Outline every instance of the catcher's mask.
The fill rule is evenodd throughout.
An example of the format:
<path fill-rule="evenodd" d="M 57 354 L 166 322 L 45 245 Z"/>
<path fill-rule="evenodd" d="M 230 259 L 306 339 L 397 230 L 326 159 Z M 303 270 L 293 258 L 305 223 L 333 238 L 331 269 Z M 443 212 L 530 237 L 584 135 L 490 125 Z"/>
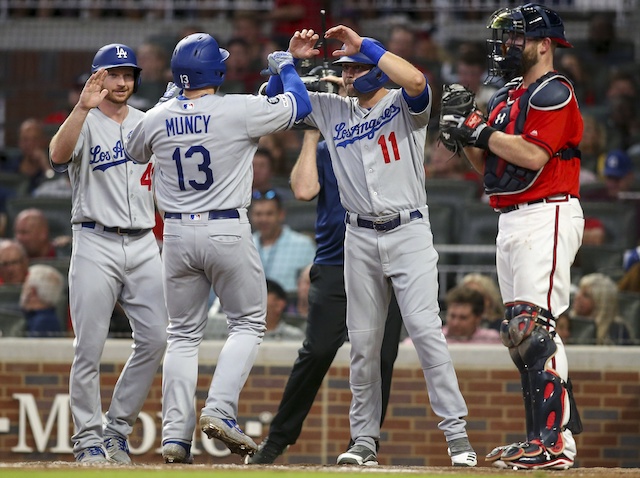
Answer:
<path fill-rule="evenodd" d="M 113 43 L 101 47 L 96 53 L 92 61 L 91 73 L 94 73 L 101 68 L 108 70 L 111 68 L 126 67 L 132 67 L 134 72 L 134 85 L 133 92 L 136 92 L 140 83 L 140 77 L 141 69 L 138 65 L 136 56 L 133 50 L 126 45 Z"/>
<path fill-rule="evenodd" d="M 377 90 L 384 86 L 389 81 L 389 77 L 370 59 L 363 53 L 359 52 L 350 56 L 343 56 L 332 63 L 336 65 L 340 65 L 347 63 L 355 63 L 367 65 L 374 65 L 372 69 L 367 73 L 354 81 L 353 85 L 356 90 L 361 93 L 369 93 Z M 377 46 L 384 47 L 378 40 L 371 39 Z M 344 49 L 344 44 L 342 48 Z"/>
<path fill-rule="evenodd" d="M 521 74 L 522 55 L 527 38 L 541 39 L 548 37 L 560 47 L 567 48 L 572 48 L 565 35 L 563 22 L 558 14 L 544 6 L 530 3 L 516 8 L 502 8 L 493 13 L 487 25 L 492 31 L 492 38 L 487 41 L 489 64 L 489 78 L 496 77 L 501 77 L 508 80 Z M 507 44 L 507 40 L 522 35 L 523 41 L 522 45 Z"/>
<path fill-rule="evenodd" d="M 182 39 L 176 46 L 172 54 L 171 67 L 174 83 L 183 89 L 195 89 L 210 86 L 218 86 L 222 84 L 226 70 L 225 60 L 230 56 L 228 51 L 219 47 L 218 43 L 211 35 L 204 33 L 194 33 Z"/>

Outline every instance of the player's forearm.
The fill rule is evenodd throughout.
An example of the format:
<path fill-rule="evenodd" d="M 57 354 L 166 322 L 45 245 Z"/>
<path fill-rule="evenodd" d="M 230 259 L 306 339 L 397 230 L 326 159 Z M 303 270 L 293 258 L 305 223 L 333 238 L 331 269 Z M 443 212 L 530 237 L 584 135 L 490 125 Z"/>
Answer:
<path fill-rule="evenodd" d="M 379 68 L 387 74 L 392 81 L 403 88 L 410 96 L 415 97 L 421 94 L 426 87 L 427 83 L 426 79 L 423 73 L 410 63 L 402 58 L 390 52 L 386 52 L 381 58 L 378 64 Z"/>
<path fill-rule="evenodd" d="M 490 150 L 499 157 L 512 164 L 532 170 L 536 171 L 540 169 L 547 163 L 550 158 L 546 150 L 526 140 L 519 135 L 512 135 L 497 131 L 490 136 L 488 143 Z"/>
<path fill-rule="evenodd" d="M 422 72 L 406 60 L 386 50 L 369 39 L 363 39 L 360 51 L 372 60 L 377 62 L 377 66 L 395 83 L 403 88 L 409 96 L 415 97 L 421 94 L 426 88 L 427 82 Z"/>
<path fill-rule="evenodd" d="M 293 66 L 285 66 L 279 74 L 283 84 L 284 91 L 291 93 L 294 97 L 297 103 L 296 120 L 297 121 L 308 115 L 312 109 L 308 93 L 303 82 L 301 80 Z"/>
<path fill-rule="evenodd" d="M 302 147 L 298 158 L 292 170 L 290 177 L 290 185 L 296 199 L 305 201 L 309 201 L 316 197 L 320 190 L 317 165 L 317 147 L 320 136 L 319 130 L 310 130 L 305 132 Z"/>
<path fill-rule="evenodd" d="M 50 143 L 49 151 L 49 155 L 52 163 L 57 164 L 66 164 L 71 158 L 85 121 L 89 111 L 76 105 L 71 113 L 67 118 L 53 137 Z"/>

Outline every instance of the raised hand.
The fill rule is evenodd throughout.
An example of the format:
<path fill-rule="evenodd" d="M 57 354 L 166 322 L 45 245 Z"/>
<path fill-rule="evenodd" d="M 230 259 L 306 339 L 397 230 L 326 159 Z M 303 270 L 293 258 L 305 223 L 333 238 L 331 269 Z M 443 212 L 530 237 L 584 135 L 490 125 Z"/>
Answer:
<path fill-rule="evenodd" d="M 313 29 L 304 29 L 301 31 L 296 31 L 290 41 L 288 50 L 293 56 L 295 58 L 301 59 L 310 58 L 319 54 L 321 52 L 315 46 L 319 38 L 318 34 L 314 33 Z"/>
<path fill-rule="evenodd" d="M 81 92 L 78 104 L 81 108 L 88 110 L 97 107 L 108 94 L 108 90 L 103 88 L 103 83 L 108 74 L 107 70 L 101 68 L 90 76 Z"/>
<path fill-rule="evenodd" d="M 335 57 L 355 55 L 358 51 L 359 53 L 363 38 L 352 29 L 343 25 L 339 25 L 329 29 L 325 34 L 325 38 L 333 38 L 343 42 L 343 49 L 336 50 L 331 54 Z"/>

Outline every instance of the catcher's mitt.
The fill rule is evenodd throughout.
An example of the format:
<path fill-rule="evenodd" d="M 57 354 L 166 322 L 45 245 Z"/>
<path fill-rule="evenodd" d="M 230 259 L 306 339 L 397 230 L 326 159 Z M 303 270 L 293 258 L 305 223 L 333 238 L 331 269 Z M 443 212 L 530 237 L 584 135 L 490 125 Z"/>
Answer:
<path fill-rule="evenodd" d="M 444 85 L 442 97 L 439 124 L 439 139 L 449 151 L 456 153 L 460 151 L 463 147 L 467 145 L 472 132 L 465 129 L 461 129 L 462 124 L 467 117 L 476 110 L 475 94 L 460 84 L 454 84 L 448 85 Z"/>

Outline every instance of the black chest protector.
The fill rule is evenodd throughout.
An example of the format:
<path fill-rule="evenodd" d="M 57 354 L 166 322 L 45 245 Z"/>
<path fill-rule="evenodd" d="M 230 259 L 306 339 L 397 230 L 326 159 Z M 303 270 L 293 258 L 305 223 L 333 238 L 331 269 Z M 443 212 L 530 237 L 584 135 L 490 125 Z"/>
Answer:
<path fill-rule="evenodd" d="M 504 161 L 488 149 L 485 166 L 484 181 L 485 190 L 488 195 L 499 195 L 519 193 L 529 188 L 540 174 L 542 169 L 535 171 Z M 494 94 L 488 105 L 488 111 L 492 112 L 495 107 L 503 103 L 505 104 L 494 118 L 493 128 L 503 132 L 510 122 L 511 109 L 515 105 L 514 101 L 507 101 L 509 91 L 515 88 L 522 82 L 522 78 L 516 78 L 506 84 Z M 520 135 L 523 130 L 529 108 L 529 102 L 532 96 L 542 87 L 546 85 L 552 80 L 559 79 L 570 85 L 570 81 L 564 76 L 554 72 L 549 72 L 530 85 L 524 93 L 517 99 L 519 110 L 515 123 L 514 135 Z M 579 151 L 572 148 L 557 153 L 563 159 L 570 159 L 579 155 Z"/>

